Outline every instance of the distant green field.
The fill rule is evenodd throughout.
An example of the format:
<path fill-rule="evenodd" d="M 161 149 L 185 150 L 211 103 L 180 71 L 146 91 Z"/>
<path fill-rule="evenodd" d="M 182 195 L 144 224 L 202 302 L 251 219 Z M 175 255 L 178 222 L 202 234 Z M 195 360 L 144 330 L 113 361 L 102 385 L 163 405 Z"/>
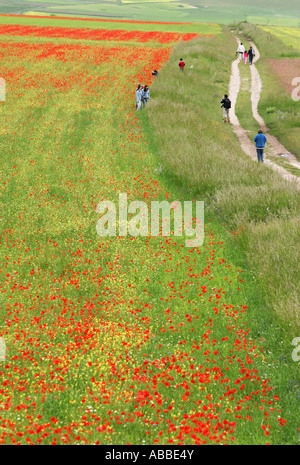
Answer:
<path fill-rule="evenodd" d="M 300 22 L 298 17 L 292 18 L 288 17 L 284 17 L 286 18 L 280 16 L 276 17 L 269 17 L 269 18 L 253 16 L 248 16 L 247 21 L 249 23 L 259 25 L 283 27 L 300 27 Z"/>
<path fill-rule="evenodd" d="M 117 30 L 121 29 L 126 30 L 161 31 L 165 32 L 192 33 L 196 33 L 200 35 L 221 35 L 221 27 L 217 24 L 206 23 L 202 24 L 201 23 L 189 24 L 151 24 L 143 23 L 145 24 L 135 23 L 123 23 L 111 21 L 106 22 L 98 21 L 89 21 L 61 19 L 49 18 L 45 18 L 41 16 L 37 18 L 32 18 L 27 16 L 21 17 L 0 16 L 0 24 L 25 25 L 31 26 L 35 25 L 42 26 L 79 28 L 102 29 Z"/>
<path fill-rule="evenodd" d="M 95 0 L 91 3 L 91 0 L 1 0 L 0 5 L 0 13 L 27 14 L 37 14 L 41 13 L 51 15 L 85 16 L 146 21 L 208 22 L 228 24 L 237 21 L 246 21 L 264 25 L 295 26 L 300 26 L 300 13 L 299 0 L 254 0 L 250 2 L 246 0 L 149 0 Z"/>
<path fill-rule="evenodd" d="M 263 27 L 262 29 L 270 34 L 275 36 L 282 41 L 285 45 L 293 47 L 295 49 L 300 51 L 300 28 L 277 27 L 276 27 Z"/>

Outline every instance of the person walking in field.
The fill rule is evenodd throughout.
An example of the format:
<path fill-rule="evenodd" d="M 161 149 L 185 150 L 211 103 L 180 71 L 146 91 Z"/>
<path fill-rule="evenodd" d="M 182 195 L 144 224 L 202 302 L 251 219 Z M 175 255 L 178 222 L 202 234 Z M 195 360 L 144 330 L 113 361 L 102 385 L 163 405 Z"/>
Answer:
<path fill-rule="evenodd" d="M 220 103 L 221 103 L 221 108 L 223 108 L 223 111 L 224 123 L 226 123 L 228 118 L 228 123 L 230 123 L 230 118 L 229 113 L 231 106 L 231 100 L 229 99 L 227 94 L 225 94 L 223 98 Z"/>
<path fill-rule="evenodd" d="M 183 71 L 184 71 L 185 63 L 183 60 L 183 58 L 180 58 L 179 65 L 180 70 Z"/>
<path fill-rule="evenodd" d="M 143 107 L 143 94 L 144 86 L 142 83 L 140 88 L 141 96 L 141 107 Z"/>
<path fill-rule="evenodd" d="M 252 65 L 254 56 L 255 56 L 255 53 L 251 45 L 250 48 L 248 52 L 249 62 L 250 65 Z"/>
<path fill-rule="evenodd" d="M 244 64 L 247 64 L 248 57 L 248 53 L 245 49 L 244 56 Z"/>
<path fill-rule="evenodd" d="M 267 139 L 265 135 L 264 135 L 262 130 L 260 129 L 254 139 L 255 144 L 256 142 L 256 147 L 258 162 L 264 162 L 264 156 L 263 158 L 264 153 L 265 143 L 266 145 Z"/>
<path fill-rule="evenodd" d="M 142 97 L 143 107 L 145 107 L 147 103 L 150 99 L 150 90 L 148 86 L 149 85 L 145 85 L 143 90 L 142 91 Z"/>
<path fill-rule="evenodd" d="M 140 110 L 142 107 L 142 88 L 141 84 L 139 84 L 136 90 L 136 110 Z"/>
<path fill-rule="evenodd" d="M 239 55 L 239 60 L 241 61 L 243 59 L 243 55 L 245 51 L 245 48 L 243 44 L 241 43 L 238 48 L 236 53 L 240 54 Z"/>

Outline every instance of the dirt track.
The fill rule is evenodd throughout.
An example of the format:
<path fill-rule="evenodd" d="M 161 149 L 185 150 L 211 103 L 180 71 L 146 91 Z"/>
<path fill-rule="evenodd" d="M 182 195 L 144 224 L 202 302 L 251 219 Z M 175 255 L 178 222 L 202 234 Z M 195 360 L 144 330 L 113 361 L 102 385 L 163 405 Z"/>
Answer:
<path fill-rule="evenodd" d="M 258 105 L 260 98 L 262 87 L 262 82 L 255 64 L 259 59 L 260 55 L 258 50 L 254 43 L 248 39 L 255 52 L 255 58 L 252 65 L 250 66 L 251 76 L 251 94 L 252 112 L 253 116 L 267 137 L 268 151 L 268 155 L 280 157 L 285 154 L 285 160 L 289 162 L 293 166 L 300 169 L 300 165 L 295 156 L 288 151 L 277 139 L 268 132 L 269 131 L 263 119 L 259 114 L 258 109 Z M 235 108 L 240 88 L 239 56 L 232 64 L 232 71 L 229 88 L 229 96 L 232 102 L 231 115 L 231 122 L 233 126 L 233 129 L 239 140 L 242 148 L 246 154 L 257 160 L 256 150 L 253 141 L 250 141 L 247 132 L 240 124 L 235 112 Z M 281 174 L 287 180 L 296 182 L 300 190 L 300 178 L 292 174 L 288 171 L 276 164 L 272 162 L 265 157 L 265 163 Z M 237 43 L 240 44 L 240 39 L 236 37 Z"/>

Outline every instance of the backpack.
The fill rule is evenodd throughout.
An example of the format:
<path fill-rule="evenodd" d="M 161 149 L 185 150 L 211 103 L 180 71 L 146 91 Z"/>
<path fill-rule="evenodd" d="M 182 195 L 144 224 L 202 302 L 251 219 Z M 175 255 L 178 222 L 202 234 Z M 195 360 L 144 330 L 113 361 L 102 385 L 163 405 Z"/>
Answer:
<path fill-rule="evenodd" d="M 227 97 L 224 101 L 224 108 L 226 109 L 230 109 L 231 107 L 231 100 L 228 98 Z"/>

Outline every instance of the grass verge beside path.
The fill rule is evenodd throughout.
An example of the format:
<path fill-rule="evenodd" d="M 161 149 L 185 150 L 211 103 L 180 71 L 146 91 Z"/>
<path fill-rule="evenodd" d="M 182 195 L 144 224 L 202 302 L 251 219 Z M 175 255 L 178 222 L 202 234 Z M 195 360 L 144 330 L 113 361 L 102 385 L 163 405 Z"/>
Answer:
<path fill-rule="evenodd" d="M 233 35 L 225 28 L 223 38 L 201 38 L 176 46 L 169 60 L 152 86 L 152 98 L 146 112 L 139 113 L 145 128 L 155 142 L 153 149 L 161 161 L 165 180 L 190 192 L 191 198 L 196 197 L 205 201 L 206 217 L 213 215 L 226 224 L 231 246 L 230 253 L 236 256 L 235 263 L 241 263 L 247 277 L 251 277 L 256 284 L 249 294 L 252 305 L 251 317 L 258 333 L 281 361 L 276 381 L 291 413 L 295 407 L 298 417 L 299 373 L 297 364 L 291 361 L 292 339 L 299 335 L 300 322 L 299 311 L 299 241 L 300 237 L 299 194 L 294 185 L 285 181 L 280 175 L 266 166 L 259 165 L 244 154 L 230 126 L 223 123 L 219 102 L 226 91 L 230 76 L 230 57 L 234 58 L 236 43 Z M 182 74 L 177 68 L 178 59 L 182 55 L 186 63 L 186 69 Z"/>
<path fill-rule="evenodd" d="M 256 65 L 263 81 L 263 88 L 259 105 L 259 111 L 270 131 L 284 146 L 300 160 L 300 129 L 299 125 L 300 117 L 300 103 L 293 100 L 289 92 L 278 76 L 277 77 L 267 59 L 283 59 L 282 66 L 285 66 L 284 60 L 290 58 L 300 58 L 300 51 L 283 43 L 279 38 L 254 25 L 242 23 L 238 27 L 244 34 L 252 39 L 257 46 L 261 55 L 260 59 Z M 291 80 L 296 77 L 292 75 Z"/>
<path fill-rule="evenodd" d="M 227 90 L 230 74 L 228 59 L 235 47 L 235 41 L 232 34 L 226 30 L 223 38 L 200 38 L 186 44 L 179 44 L 174 50 L 170 60 L 163 69 L 159 78 L 153 85 L 152 93 L 153 97 L 148 109 L 151 126 L 156 138 L 163 166 L 173 181 L 189 188 L 192 195 L 205 196 L 206 202 L 230 227 L 237 231 L 242 227 L 235 241 L 248 245 L 244 251 L 249 260 L 249 266 L 260 273 L 260 267 L 256 265 L 262 260 L 264 264 L 264 272 L 261 283 L 266 295 L 271 296 L 272 308 L 276 309 L 279 317 L 290 324 L 294 328 L 300 328 L 299 306 L 293 297 L 290 302 L 291 293 L 295 295 L 299 280 L 299 274 L 293 276 L 290 271 L 298 268 L 299 259 L 298 244 L 299 237 L 294 229 L 289 227 L 289 223 L 300 222 L 299 213 L 300 197 L 294 185 L 287 182 L 277 173 L 265 166 L 260 166 L 244 154 L 230 126 L 224 125 L 219 103 L 222 96 Z M 273 223 L 276 231 L 281 230 L 280 240 L 285 244 L 279 256 L 276 234 L 270 237 L 269 231 Z M 177 63 L 179 56 L 183 56 L 187 64 L 185 71 L 179 74 Z M 288 275 L 288 289 L 281 288 Z M 270 253 L 267 257 L 262 251 L 267 245 Z"/>

